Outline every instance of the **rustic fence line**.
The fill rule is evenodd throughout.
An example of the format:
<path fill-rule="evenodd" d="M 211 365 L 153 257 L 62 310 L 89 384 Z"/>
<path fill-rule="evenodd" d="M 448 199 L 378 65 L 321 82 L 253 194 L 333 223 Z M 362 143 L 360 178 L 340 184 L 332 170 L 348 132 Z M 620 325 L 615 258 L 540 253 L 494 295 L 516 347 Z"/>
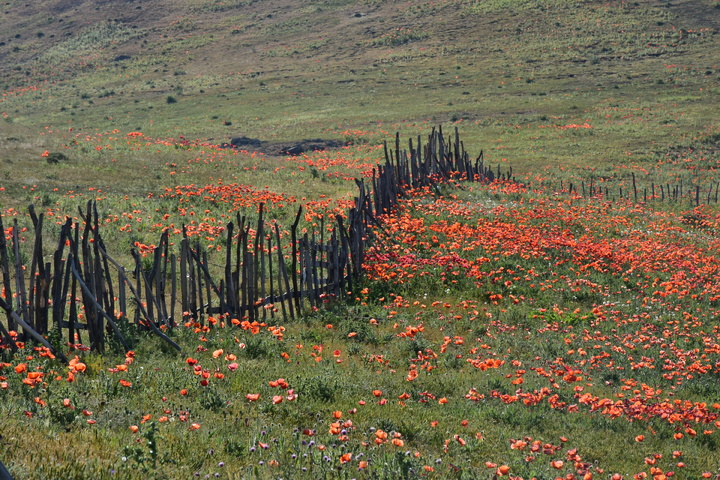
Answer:
<path fill-rule="evenodd" d="M 719 202 L 720 194 L 720 182 L 711 181 L 707 188 L 697 185 L 686 185 L 681 180 L 676 184 L 650 182 L 649 186 L 640 186 L 633 171 L 631 175 L 632 184 L 627 188 L 618 187 L 616 191 L 611 190 L 607 185 L 598 186 L 592 178 L 587 183 L 581 180 L 579 185 L 568 182 L 560 181 L 558 193 L 565 193 L 578 196 L 592 198 L 602 198 L 612 200 L 631 200 L 636 203 L 661 202 L 680 202 L 685 201 L 693 206 L 708 205 Z"/>
<path fill-rule="evenodd" d="M 32 204 L 29 209 L 35 231 L 32 258 L 27 266 L 23 260 L 16 218 L 11 229 L 11 241 L 9 246 L 4 234 L 0 236 L 0 265 L 3 289 L 0 306 L 6 312 L 6 323 L 0 322 L 0 335 L 4 345 L 14 350 L 17 342 L 35 340 L 63 361 L 68 361 L 57 347 L 58 340 L 65 338 L 70 345 L 87 344 L 91 350 L 104 351 L 108 332 L 126 351 L 131 349 L 124 336 L 130 327 L 151 330 L 175 348 L 181 349 L 168 335 L 180 320 L 198 322 L 204 326 L 209 316 L 217 314 L 242 320 L 262 322 L 281 314 L 286 318 L 295 319 L 306 305 L 317 307 L 329 299 L 342 297 L 361 277 L 367 210 L 352 208 L 347 219 L 336 216 L 332 229 L 327 233 L 321 220 L 319 233 L 299 235 L 300 208 L 291 229 L 291 247 L 283 247 L 279 225 L 265 225 L 261 203 L 255 232 L 252 236 L 250 222 L 243 216 L 237 216 L 238 234 L 232 221 L 227 227 L 224 273 L 219 280 L 198 238 L 194 243 L 184 230 L 179 255 L 169 252 L 169 234 L 163 232 L 149 262 L 135 248 L 130 251 L 135 263 L 131 274 L 109 255 L 102 237 L 96 203 L 90 201 L 81 213 L 82 222 L 67 220 L 61 228 L 57 247 L 52 254 L 53 262 L 43 262 L 43 214 L 36 215 Z M 369 204 L 362 187 L 356 205 Z M 0 230 L 5 230 L 0 216 Z M 56 340 L 54 345 L 47 339 L 52 337 Z"/>
<path fill-rule="evenodd" d="M 496 170 L 485 164 L 483 150 L 473 161 L 465 149 L 456 126 L 452 136 L 444 138 L 441 126 L 432 130 L 424 146 L 419 135 L 415 144 L 410 138 L 408 150 L 401 150 L 399 133 L 395 138 L 395 149 L 388 148 L 388 143 L 384 143 L 385 165 L 378 165 L 373 177 L 374 204 L 376 212 L 391 211 L 399 199 L 407 193 L 407 189 L 425 187 L 451 180 L 460 180 L 476 182 L 491 182 L 497 180 L 519 183 L 514 176 L 512 167 L 503 173 L 498 165 Z M 580 180 L 579 184 L 560 180 L 556 192 L 588 198 L 601 198 L 609 200 L 621 200 L 647 203 L 655 201 L 664 202 L 677 202 L 686 201 L 691 205 L 720 203 L 720 182 L 711 181 L 708 186 L 688 185 L 681 180 L 676 184 L 651 182 L 644 186 L 640 186 L 635 174 L 631 171 L 631 185 L 624 189 L 621 185 L 613 190 L 606 183 L 598 185 L 594 179 Z"/>
<path fill-rule="evenodd" d="M 151 331 L 177 350 L 181 347 L 169 336 L 178 323 L 192 321 L 204 326 L 214 314 L 238 323 L 274 321 L 276 317 L 295 320 L 307 307 L 316 308 L 329 300 L 343 297 L 361 281 L 365 249 L 372 240 L 370 227 L 379 226 L 378 215 L 391 212 L 412 189 L 431 187 L 452 180 L 487 182 L 500 180 L 516 182 L 510 167 L 506 172 L 486 166 L 482 150 L 476 158 L 470 158 L 456 128 L 446 139 L 440 127 L 434 128 L 423 143 L 421 136 L 408 140 L 408 149 L 401 149 L 399 133 L 395 138 L 394 149 L 384 145 L 385 162 L 375 168 L 370 190 L 362 180 L 356 180 L 358 191 L 354 206 L 344 216 L 334 215 L 327 228 L 323 218 L 317 231 L 303 234 L 298 226 L 303 213 L 300 207 L 289 230 L 289 241 L 281 235 L 279 224 L 266 222 L 261 204 L 255 224 L 240 214 L 226 227 L 224 264 L 212 265 L 206 251 L 184 231 L 178 252 L 171 252 L 168 231 L 164 232 L 149 258 L 132 248 L 133 265 L 130 273 L 108 253 L 101 231 L 97 206 L 93 201 L 79 209 L 81 221 L 65 220 L 49 262 L 44 261 L 47 243 L 43 237 L 44 216 L 31 205 L 28 212 L 34 229 L 30 261 L 20 242 L 18 220 L 14 219 L 8 236 L 0 234 L 1 309 L 5 311 L 5 321 L 0 320 L 0 345 L 15 350 L 18 342 L 31 341 L 46 348 L 63 361 L 68 361 L 58 347 L 62 344 L 88 344 L 90 349 L 103 351 L 111 340 L 129 351 L 131 344 L 126 337 L 135 329 Z M 720 183 L 711 183 L 709 188 L 654 183 L 640 190 L 633 172 L 631 189 L 619 189 L 619 199 L 641 202 L 690 199 L 691 204 L 718 202 Z M 610 199 L 609 187 L 597 186 L 592 179 L 577 186 L 560 181 L 559 192 L 584 197 Z M 0 215 L 0 231 L 7 232 Z"/>
<path fill-rule="evenodd" d="M 511 166 L 506 172 L 502 172 L 498 164 L 496 171 L 485 165 L 483 150 L 473 161 L 459 138 L 459 129 L 455 127 L 453 137 L 444 138 L 441 126 L 432 130 L 424 145 L 419 134 L 415 143 L 409 138 L 407 151 L 400 148 L 400 136 L 396 133 L 394 150 L 389 148 L 386 141 L 384 145 L 385 165 L 378 165 L 373 175 L 373 202 L 376 212 L 390 212 L 397 204 L 398 200 L 407 194 L 408 189 L 431 187 L 450 180 L 460 180 L 476 182 L 491 182 L 496 180 L 515 181 Z"/>
<path fill-rule="evenodd" d="M 354 206 L 344 216 L 336 215 L 327 226 L 322 218 L 317 232 L 303 233 L 298 226 L 303 213 L 300 207 L 289 230 L 290 239 L 283 239 L 278 224 L 265 222 L 262 203 L 255 224 L 240 214 L 226 228 L 224 265 L 212 265 L 198 238 L 193 241 L 184 227 L 178 253 L 171 252 L 168 231 L 164 231 L 151 256 L 145 257 L 136 249 L 130 250 L 134 263 L 130 273 L 108 253 L 102 234 L 97 204 L 92 201 L 79 210 L 81 221 L 65 220 L 49 263 L 44 261 L 43 213 L 37 214 L 32 204 L 28 209 L 34 230 L 32 252 L 29 263 L 24 259 L 17 219 L 13 220 L 9 244 L 4 234 L 0 236 L 0 272 L 2 279 L 0 306 L 6 313 L 5 323 L 0 321 L 1 345 L 16 350 L 18 342 L 33 341 L 43 346 L 63 361 L 68 362 L 59 347 L 64 343 L 76 347 L 87 344 L 91 350 L 104 351 L 111 340 L 127 351 L 133 346 L 127 337 L 135 328 L 152 332 L 179 351 L 170 334 L 179 323 L 191 321 L 204 326 L 214 314 L 236 324 L 269 322 L 280 316 L 285 319 L 295 319 L 307 308 L 317 308 L 327 301 L 347 295 L 361 281 L 365 250 L 372 239 L 370 227 L 378 224 L 377 214 L 391 211 L 409 189 L 435 185 L 446 180 L 461 178 L 476 181 L 491 181 L 497 178 L 512 179 L 512 172 L 494 171 L 485 166 L 482 153 L 472 162 L 455 128 L 454 139 L 443 137 L 442 128 L 432 130 L 425 144 L 409 142 L 409 150 L 401 150 L 398 134 L 393 152 L 385 146 L 385 165 L 378 165 L 370 191 L 362 180 L 356 180 L 358 191 Z M 6 231 L 0 215 L 0 231 Z"/>

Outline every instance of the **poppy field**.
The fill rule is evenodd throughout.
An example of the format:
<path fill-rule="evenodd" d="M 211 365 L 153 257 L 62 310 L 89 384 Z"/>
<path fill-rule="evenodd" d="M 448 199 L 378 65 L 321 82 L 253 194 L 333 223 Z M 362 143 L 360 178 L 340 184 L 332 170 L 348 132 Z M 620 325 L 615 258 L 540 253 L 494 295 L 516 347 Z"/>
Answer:
<path fill-rule="evenodd" d="M 714 319 L 720 306 L 715 274 L 719 207 L 688 202 L 645 202 L 582 196 L 554 189 L 553 182 L 540 175 L 521 181 L 497 180 L 487 184 L 457 181 L 408 192 L 395 210 L 379 217 L 365 259 L 365 280 L 344 299 L 306 310 L 299 320 L 264 317 L 253 321 L 218 315 L 182 322 L 171 334 L 183 350 L 177 353 L 156 337 L 136 331 L 131 352 L 116 346 L 100 355 L 79 343 L 61 346 L 71 360 L 64 366 L 48 349 L 26 341 L 16 353 L 4 348 L 0 384 L 4 422 L 3 453 L 17 478 L 532 478 L 717 478 L 718 473 L 720 330 Z M 200 235 L 210 254 L 223 255 L 220 218 L 265 204 L 280 211 L 301 203 L 308 208 L 302 228 L 316 231 L 322 216 L 345 211 L 349 203 L 342 196 L 317 202 L 235 183 L 168 187 L 155 201 L 177 203 L 172 212 L 141 219 L 149 238 L 186 221 L 192 235 Z M 366 147 L 285 159 L 281 168 L 316 168 L 328 176 L 366 177 L 380 150 Z M 119 236 L 133 233 L 135 212 L 106 217 L 107 226 Z M 139 252 L 151 253 L 155 245 L 138 243 Z M 27 448 L 35 443 L 45 445 L 39 452 Z"/>

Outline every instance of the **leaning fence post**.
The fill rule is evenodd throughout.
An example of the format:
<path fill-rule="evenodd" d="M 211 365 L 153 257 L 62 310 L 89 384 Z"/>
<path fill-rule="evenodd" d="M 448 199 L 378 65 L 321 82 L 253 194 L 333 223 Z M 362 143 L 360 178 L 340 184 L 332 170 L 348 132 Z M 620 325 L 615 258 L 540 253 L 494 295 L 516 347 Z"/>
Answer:
<path fill-rule="evenodd" d="M 295 290 L 291 290 L 284 258 L 282 252 L 280 235 L 277 223 L 274 224 L 277 245 L 278 257 L 278 270 L 281 275 L 280 279 L 284 280 L 285 290 L 285 294 L 281 296 L 283 311 L 285 315 L 285 296 L 287 296 L 290 315 L 291 320 L 295 318 L 294 309 L 294 294 Z M 280 290 L 282 290 L 281 286 Z"/>
<path fill-rule="evenodd" d="M 11 284 L 10 280 L 9 265 L 7 250 L 7 244 L 4 226 L 2 220 L 2 215 L 0 215 L 0 270 L 2 271 L 3 279 L 3 291 L 5 300 L 11 303 L 13 297 Z M 18 329 L 14 319 L 8 314 L 8 330 L 15 331 Z"/>
<path fill-rule="evenodd" d="M 187 239 L 183 238 L 180 243 L 180 275 L 181 297 L 181 301 L 182 319 L 183 323 L 187 322 L 190 316 L 191 307 L 189 297 L 189 284 L 188 280 L 189 274 L 187 268 Z"/>
<path fill-rule="evenodd" d="M 15 257 L 15 273 L 17 297 L 17 310 L 25 323 L 33 327 L 32 322 L 28 315 L 27 307 L 24 272 L 19 244 L 18 229 L 18 224 L 17 219 L 14 219 L 12 233 L 13 249 Z"/>
<path fill-rule="evenodd" d="M 177 259 L 175 253 L 170 254 L 171 270 L 171 302 L 169 324 L 169 328 L 172 329 L 177 323 L 177 318 L 175 313 L 176 309 L 177 295 L 177 267 L 176 269 Z"/>
<path fill-rule="evenodd" d="M 302 211 L 302 206 L 300 206 L 296 215 L 295 220 L 291 228 L 292 268 L 292 273 L 293 295 L 297 311 L 301 312 L 301 303 L 300 294 L 302 287 L 298 288 L 298 276 L 297 272 L 298 262 L 297 229 Z"/>
<path fill-rule="evenodd" d="M 5 300 L 0 297 L 0 308 L 4 309 L 9 315 L 13 316 L 16 322 L 21 325 L 26 333 L 48 349 L 57 357 L 61 359 L 66 365 L 70 362 L 63 353 L 55 349 L 44 337 L 39 334 L 17 314 Z"/>

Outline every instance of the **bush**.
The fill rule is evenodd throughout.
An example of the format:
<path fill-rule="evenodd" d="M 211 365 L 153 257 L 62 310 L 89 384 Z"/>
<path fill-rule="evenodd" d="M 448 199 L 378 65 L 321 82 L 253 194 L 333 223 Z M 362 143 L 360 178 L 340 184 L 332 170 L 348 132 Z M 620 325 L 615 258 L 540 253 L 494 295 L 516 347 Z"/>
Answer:
<path fill-rule="evenodd" d="M 69 157 L 63 153 L 59 152 L 50 152 L 46 157 L 46 159 L 47 163 L 52 164 L 56 164 L 62 161 L 68 161 Z"/>

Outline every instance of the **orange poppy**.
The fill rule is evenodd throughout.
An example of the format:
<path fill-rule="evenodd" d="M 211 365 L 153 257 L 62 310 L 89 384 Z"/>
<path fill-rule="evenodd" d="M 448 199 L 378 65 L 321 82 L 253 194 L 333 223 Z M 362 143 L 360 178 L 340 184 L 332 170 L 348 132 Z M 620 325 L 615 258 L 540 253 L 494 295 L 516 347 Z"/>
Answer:
<path fill-rule="evenodd" d="M 77 355 L 72 359 L 71 359 L 69 363 L 69 367 L 73 370 L 77 372 L 85 372 L 86 368 L 86 364 L 82 363 Z"/>

